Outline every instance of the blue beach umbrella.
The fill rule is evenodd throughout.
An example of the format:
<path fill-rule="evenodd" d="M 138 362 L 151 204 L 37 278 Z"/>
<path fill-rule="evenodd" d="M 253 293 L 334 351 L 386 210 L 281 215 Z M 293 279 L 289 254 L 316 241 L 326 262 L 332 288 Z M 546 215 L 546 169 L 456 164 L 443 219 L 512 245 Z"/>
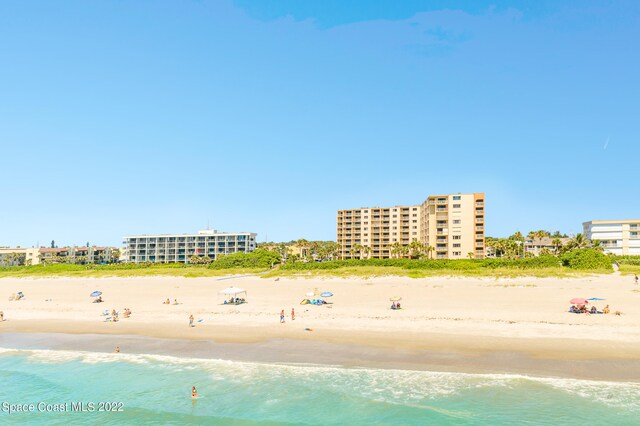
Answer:
<path fill-rule="evenodd" d="M 585 300 L 599 301 L 604 300 L 605 300 L 607 299 L 595 297 L 593 298 L 589 298 Z"/>
<path fill-rule="evenodd" d="M 103 293 L 100 291 L 95 291 L 90 294 L 90 297 L 97 297 L 101 295 Z"/>
<path fill-rule="evenodd" d="M 324 292 L 319 295 L 322 297 L 329 297 L 333 296 L 333 293 L 329 292 Z"/>

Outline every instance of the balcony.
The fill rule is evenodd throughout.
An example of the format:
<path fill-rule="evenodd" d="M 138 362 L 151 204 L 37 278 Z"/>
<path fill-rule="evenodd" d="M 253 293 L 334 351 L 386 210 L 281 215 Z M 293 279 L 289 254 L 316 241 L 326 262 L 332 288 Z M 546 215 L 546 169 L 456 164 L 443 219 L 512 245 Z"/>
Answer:
<path fill-rule="evenodd" d="M 475 212 L 476 216 L 483 216 L 484 214 L 484 210 L 482 209 L 477 209 Z"/>
<path fill-rule="evenodd" d="M 477 223 L 483 223 L 484 221 L 484 219 L 482 218 L 476 218 L 475 221 Z"/>
<path fill-rule="evenodd" d="M 484 207 L 484 203 L 483 201 L 479 201 L 475 203 L 475 206 L 478 207 Z"/>
<path fill-rule="evenodd" d="M 475 229 L 477 231 L 484 231 L 484 226 L 476 226 Z"/>

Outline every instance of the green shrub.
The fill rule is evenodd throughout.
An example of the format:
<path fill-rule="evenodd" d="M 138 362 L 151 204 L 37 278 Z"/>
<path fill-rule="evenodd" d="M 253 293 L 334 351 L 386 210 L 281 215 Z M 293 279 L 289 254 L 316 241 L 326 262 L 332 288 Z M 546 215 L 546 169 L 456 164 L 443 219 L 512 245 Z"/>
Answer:
<path fill-rule="evenodd" d="M 459 259 L 455 260 L 441 259 L 428 260 L 396 259 L 360 259 L 338 260 L 323 262 L 310 262 L 306 263 L 300 262 L 282 265 L 280 269 L 292 271 L 326 270 L 337 269 L 347 267 L 370 266 L 395 267 L 412 270 L 448 270 L 467 271 L 471 270 L 504 268 L 515 269 L 537 269 L 561 266 L 559 260 L 553 256 L 540 256 L 540 257 L 520 259 Z"/>
<path fill-rule="evenodd" d="M 215 261 L 207 266 L 212 269 L 251 268 L 262 268 L 267 269 L 276 264 L 280 263 L 281 259 L 278 253 L 270 251 L 258 249 L 250 253 L 239 252 L 232 254 L 219 256 Z"/>
<path fill-rule="evenodd" d="M 640 256 L 615 256 L 614 255 L 613 260 L 617 261 L 620 265 L 627 265 L 640 266 Z"/>
<path fill-rule="evenodd" d="M 601 252 L 588 248 L 579 249 L 573 250 L 562 255 L 561 258 L 563 265 L 572 269 L 583 270 L 595 270 L 612 269 L 612 260 Z"/>

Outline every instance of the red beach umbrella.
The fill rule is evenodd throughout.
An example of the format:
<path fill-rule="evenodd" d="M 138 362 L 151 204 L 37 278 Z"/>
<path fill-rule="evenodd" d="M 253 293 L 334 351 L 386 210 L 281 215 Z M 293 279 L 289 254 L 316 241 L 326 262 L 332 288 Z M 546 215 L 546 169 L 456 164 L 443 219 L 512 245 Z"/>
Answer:
<path fill-rule="evenodd" d="M 579 305 L 585 305 L 589 303 L 587 299 L 583 298 L 574 298 L 570 300 L 571 305 L 572 304 Z"/>

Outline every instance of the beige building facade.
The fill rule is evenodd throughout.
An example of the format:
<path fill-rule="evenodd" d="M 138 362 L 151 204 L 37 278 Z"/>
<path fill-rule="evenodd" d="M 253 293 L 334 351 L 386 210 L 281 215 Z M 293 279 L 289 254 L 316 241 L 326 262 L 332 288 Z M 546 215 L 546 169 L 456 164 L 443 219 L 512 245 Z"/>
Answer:
<path fill-rule="evenodd" d="M 21 247 L 13 248 L 5 247 L 0 249 L 0 265 L 4 266 L 21 265 L 35 265 L 40 263 L 39 248 L 19 248 Z"/>
<path fill-rule="evenodd" d="M 595 220 L 583 223 L 583 232 L 586 239 L 593 241 L 599 241 L 605 253 L 609 253 L 617 255 L 640 255 L 640 219 L 635 219 L 631 220 Z"/>
<path fill-rule="evenodd" d="M 473 194 L 457 194 L 430 196 L 420 205 L 384 207 L 364 207 L 357 209 L 341 210 L 337 211 L 337 242 L 341 245 L 340 255 L 341 259 L 364 258 L 395 258 L 393 245 L 409 246 L 412 241 L 417 241 L 428 247 L 432 247 L 429 257 L 444 259 L 457 259 L 471 257 L 484 258 L 484 193 Z"/>

